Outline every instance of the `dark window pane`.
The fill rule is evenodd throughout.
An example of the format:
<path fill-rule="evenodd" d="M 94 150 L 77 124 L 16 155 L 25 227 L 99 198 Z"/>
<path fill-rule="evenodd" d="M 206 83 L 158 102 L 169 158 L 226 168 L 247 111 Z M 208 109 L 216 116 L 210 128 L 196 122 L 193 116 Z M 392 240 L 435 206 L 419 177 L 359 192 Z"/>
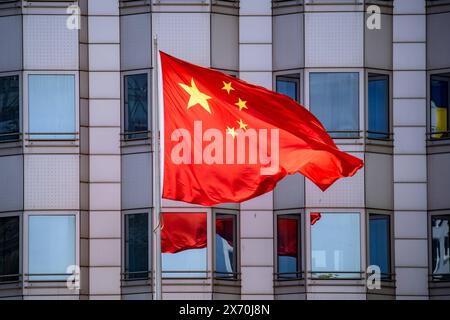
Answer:
<path fill-rule="evenodd" d="M 332 137 L 337 138 L 359 137 L 359 73 L 310 73 L 310 110 L 321 122 Z"/>
<path fill-rule="evenodd" d="M 387 75 L 381 75 L 369 74 L 368 89 L 368 137 L 371 138 L 385 139 L 389 138 L 389 81 Z"/>
<path fill-rule="evenodd" d="M 0 282 L 13 281 L 17 281 L 19 272 L 19 217 L 5 217 L 0 219 Z"/>
<path fill-rule="evenodd" d="M 434 280 L 450 280 L 450 259 L 449 230 L 449 226 L 450 216 L 433 216 L 432 219 L 432 272 Z"/>
<path fill-rule="evenodd" d="M 142 213 L 140 214 L 129 214 L 125 215 L 125 254 L 126 258 L 125 265 L 126 279 L 148 278 L 149 262 L 148 264 L 149 256 L 148 213 Z"/>
<path fill-rule="evenodd" d="M 125 92 L 124 96 L 125 104 L 125 130 L 127 139 L 134 139 L 147 137 L 146 131 L 148 131 L 148 74 L 137 74 L 135 75 L 131 75 L 125 76 Z"/>
<path fill-rule="evenodd" d="M 431 105 L 431 132 L 434 133 L 431 137 L 435 139 L 445 138 L 449 136 L 449 130 L 448 126 L 449 122 L 449 94 L 450 76 L 431 76 L 431 84 L 430 93 L 431 97 L 430 101 Z"/>
<path fill-rule="evenodd" d="M 381 277 L 384 278 L 388 278 L 390 273 L 390 220 L 389 216 L 383 215 L 370 215 L 369 220 L 369 232 L 370 260 L 369 264 L 379 266 L 382 274 Z"/>
<path fill-rule="evenodd" d="M 296 102 L 299 102 L 299 93 L 300 75 L 298 74 L 292 74 L 294 75 L 278 76 L 277 75 L 276 86 L 276 91 L 279 93 L 286 95 Z"/>
<path fill-rule="evenodd" d="M 300 257 L 300 221 L 298 215 L 277 215 L 277 248 L 278 270 L 278 278 L 282 279 L 285 278 L 298 278 L 301 276 Z"/>
<path fill-rule="evenodd" d="M 215 253 L 216 257 L 215 262 L 215 272 L 217 277 L 224 278 L 235 278 L 236 274 L 236 219 L 234 215 L 218 214 L 216 217 L 216 249 Z"/>
<path fill-rule="evenodd" d="M 12 140 L 16 140 L 20 137 L 13 133 L 18 133 L 20 129 L 19 124 L 19 76 L 7 76 L 5 77 L 0 77 L 0 141 Z"/>

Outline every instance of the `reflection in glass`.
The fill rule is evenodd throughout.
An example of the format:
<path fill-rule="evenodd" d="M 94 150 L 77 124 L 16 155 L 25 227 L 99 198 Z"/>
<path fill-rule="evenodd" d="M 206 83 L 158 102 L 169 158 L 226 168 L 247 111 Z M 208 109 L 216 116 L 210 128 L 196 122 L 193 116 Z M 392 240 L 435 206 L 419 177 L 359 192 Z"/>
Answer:
<path fill-rule="evenodd" d="M 432 216 L 432 268 L 433 280 L 450 280 L 450 254 L 449 231 L 449 226 L 450 216 Z"/>
<path fill-rule="evenodd" d="M 75 242 L 76 238 L 75 219 L 74 215 L 66 216 L 42 216 L 34 215 L 29 217 L 28 261 L 30 280 L 66 280 L 67 276 L 67 268 L 72 265 L 75 265 Z"/>
<path fill-rule="evenodd" d="M 0 77 L 0 141 L 13 140 L 19 139 L 19 135 L 15 135 L 14 133 L 19 133 L 20 129 L 19 124 L 19 78 L 16 74 L 15 76 L 10 76 Z"/>
<path fill-rule="evenodd" d="M 19 221 L 20 221 L 18 216 L 14 216 L 10 217 L 4 217 L 0 218 L 0 283 L 3 282 L 15 281 L 19 280 L 18 273 L 19 275 L 19 242 L 20 236 Z"/>
<path fill-rule="evenodd" d="M 235 256 L 236 248 L 236 224 L 234 215 L 224 214 L 216 214 L 216 247 L 215 253 L 216 257 L 215 262 L 215 273 L 217 277 L 224 278 L 234 278 L 236 275 L 236 254 Z"/>
<path fill-rule="evenodd" d="M 142 213 L 138 214 L 125 214 L 125 272 L 126 279 L 142 279 L 148 277 L 149 263 L 149 250 L 148 217 L 148 213 Z"/>
<path fill-rule="evenodd" d="M 381 273 L 382 278 L 388 278 L 390 273 L 390 220 L 389 216 L 385 215 L 371 214 L 369 217 L 369 237 L 370 255 L 370 259 L 369 264 L 379 266 L 382 274 Z"/>
<path fill-rule="evenodd" d="M 276 91 L 289 97 L 293 100 L 297 102 L 299 102 L 299 95 L 300 75 L 298 74 L 294 74 L 290 75 L 276 76 Z"/>
<path fill-rule="evenodd" d="M 449 100 L 450 80 L 450 76 L 437 76 L 435 75 L 431 77 L 430 100 L 431 106 L 431 132 L 435 133 L 430 136 L 435 139 L 445 138 L 449 136 Z"/>
<path fill-rule="evenodd" d="M 360 278 L 360 222 L 359 214 L 355 213 L 321 213 L 321 218 L 311 225 L 311 247 L 312 269 L 312 276 L 316 278 L 326 279 L 339 278 Z"/>
<path fill-rule="evenodd" d="M 148 74 L 135 74 L 131 75 L 125 76 L 125 92 L 124 96 L 125 110 L 125 130 L 127 139 L 145 138 L 148 135 L 144 132 L 148 130 Z"/>
<path fill-rule="evenodd" d="M 300 259 L 300 224 L 299 215 L 277 215 L 277 248 L 278 270 L 278 278 L 282 279 L 289 278 L 300 278 L 301 274 Z"/>
<path fill-rule="evenodd" d="M 369 74 L 368 85 L 368 138 L 389 139 L 389 78 L 387 75 Z"/>

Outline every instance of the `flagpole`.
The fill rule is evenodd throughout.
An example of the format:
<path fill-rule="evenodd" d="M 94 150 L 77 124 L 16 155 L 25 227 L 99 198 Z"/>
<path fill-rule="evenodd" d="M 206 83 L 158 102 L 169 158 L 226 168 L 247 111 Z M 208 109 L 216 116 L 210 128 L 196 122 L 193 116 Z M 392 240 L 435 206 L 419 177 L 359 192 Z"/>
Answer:
<path fill-rule="evenodd" d="M 155 293 L 154 300 L 162 300 L 162 278 L 161 255 L 161 182 L 160 149 L 160 136 L 159 113 L 159 74 L 158 70 L 159 66 L 158 61 L 158 50 L 157 35 L 155 35 L 153 39 L 153 86 L 154 90 L 153 99 L 152 117 L 153 127 L 152 141 L 154 158 L 153 159 L 153 203 L 155 222 L 155 227 L 153 231 L 155 234 L 155 280 Z"/>

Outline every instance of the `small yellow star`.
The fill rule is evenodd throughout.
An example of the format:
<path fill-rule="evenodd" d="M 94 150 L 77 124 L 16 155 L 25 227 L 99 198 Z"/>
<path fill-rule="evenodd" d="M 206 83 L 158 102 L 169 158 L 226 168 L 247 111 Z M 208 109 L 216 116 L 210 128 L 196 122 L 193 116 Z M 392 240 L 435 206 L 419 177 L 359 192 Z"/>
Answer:
<path fill-rule="evenodd" d="M 234 139 L 237 136 L 237 132 L 236 132 L 234 127 L 228 127 L 227 125 L 227 134 L 230 134 Z"/>
<path fill-rule="evenodd" d="M 239 101 L 236 103 L 234 104 L 237 105 L 239 107 L 239 111 L 242 111 L 242 109 L 248 109 L 247 105 L 246 107 L 246 102 L 248 101 L 244 101 L 239 98 Z"/>
<path fill-rule="evenodd" d="M 193 77 L 191 80 L 191 86 L 185 85 L 187 84 L 179 83 L 179 84 L 185 91 L 189 93 L 190 97 L 188 104 L 188 109 L 197 104 L 200 104 L 205 110 L 211 114 L 210 106 L 209 105 L 207 100 L 212 98 L 211 97 L 201 92 L 200 92 L 195 83 Z"/>
<path fill-rule="evenodd" d="M 232 88 L 231 84 L 232 86 L 232 83 L 231 82 L 227 83 L 223 81 L 224 87 L 223 86 L 222 90 L 226 90 L 229 95 L 231 93 L 229 92 L 236 89 Z"/>
<path fill-rule="evenodd" d="M 243 129 L 244 131 L 248 129 L 247 128 L 248 125 L 244 123 L 242 119 L 241 119 L 238 121 L 237 122 L 239 125 L 239 129 Z"/>

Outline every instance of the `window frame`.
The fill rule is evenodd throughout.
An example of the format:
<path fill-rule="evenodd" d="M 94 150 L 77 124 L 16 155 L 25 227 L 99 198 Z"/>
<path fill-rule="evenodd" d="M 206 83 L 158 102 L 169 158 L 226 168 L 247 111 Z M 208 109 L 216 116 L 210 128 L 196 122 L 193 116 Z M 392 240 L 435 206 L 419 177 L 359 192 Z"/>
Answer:
<path fill-rule="evenodd" d="M 80 71 L 54 71 L 24 71 L 23 90 L 23 99 L 24 103 L 23 112 L 23 136 L 26 146 L 45 146 L 49 144 L 53 145 L 72 146 L 79 146 L 80 128 Z M 74 124 L 75 132 L 71 133 L 67 133 L 67 135 L 73 135 L 73 138 L 54 139 L 50 138 L 29 138 L 32 134 L 29 130 L 29 123 L 30 125 L 29 116 L 30 115 L 29 108 L 30 108 L 29 101 L 29 76 L 33 75 L 66 75 L 74 76 L 74 99 L 75 97 L 74 106 Z M 52 135 L 56 133 L 48 133 Z"/>
<path fill-rule="evenodd" d="M 433 218 L 445 217 L 445 216 L 449 218 L 450 221 L 450 210 L 442 210 L 444 211 L 431 212 L 428 216 L 428 253 L 429 251 L 428 258 L 428 265 L 429 277 L 429 281 L 433 283 L 439 283 L 450 282 L 450 271 L 448 274 L 444 279 L 436 279 L 434 274 L 433 276 L 433 263 L 432 250 L 433 246 L 432 241 L 433 243 L 432 221 Z"/>
<path fill-rule="evenodd" d="M 450 69 L 444 69 L 436 71 L 428 72 L 427 73 L 427 109 L 426 115 L 427 121 L 427 140 L 433 142 L 445 142 L 449 143 L 450 137 Z M 447 137 L 439 137 L 441 138 L 432 137 L 438 132 L 432 132 L 431 127 L 432 114 L 431 105 L 431 89 L 432 77 L 441 77 L 447 81 L 448 81 L 448 98 L 447 123 Z"/>
<path fill-rule="evenodd" d="M 366 265 L 369 266 L 370 264 L 370 216 L 379 216 L 388 217 L 389 221 L 389 228 L 388 233 L 389 237 L 388 256 L 388 261 L 389 271 L 386 275 L 388 276 L 384 278 L 382 273 L 381 276 L 381 281 L 392 281 L 395 279 L 394 248 L 394 242 L 393 240 L 395 235 L 394 232 L 394 221 L 393 216 L 391 212 L 385 212 L 377 210 L 371 210 L 367 212 L 367 221 L 366 228 L 367 232 L 366 245 Z"/>
<path fill-rule="evenodd" d="M 18 76 L 19 86 L 19 107 L 18 105 L 19 111 L 19 130 L 16 134 L 20 137 L 18 139 L 14 139 L 2 141 L 0 139 L 0 144 L 15 142 L 21 141 L 23 138 L 23 127 L 24 129 L 23 122 L 23 99 L 24 99 L 23 95 L 24 89 L 23 80 L 23 76 L 21 72 L 0 72 L 0 77 L 3 77 Z"/>
<path fill-rule="evenodd" d="M 304 69 L 290 69 L 288 70 L 278 71 L 274 71 L 273 74 L 273 91 L 277 92 L 277 82 L 278 78 L 285 78 L 289 80 L 293 80 L 295 78 L 290 78 L 290 76 L 297 75 L 298 75 L 298 78 L 294 80 L 298 80 L 298 91 L 297 89 L 298 98 L 296 102 L 303 106 L 304 106 L 304 94 L 305 90 Z"/>
<path fill-rule="evenodd" d="M 24 220 L 22 212 L 3 212 L 5 213 L 0 213 L 0 218 L 14 217 L 18 217 L 19 219 L 19 267 L 18 280 L 14 281 L 9 281 L 1 282 L 0 280 L 0 287 L 4 285 L 9 285 L 12 283 L 18 283 L 22 282 L 23 278 L 23 259 L 24 261 L 23 254 L 24 250 L 23 249 L 24 234 L 23 229 L 24 231 L 23 222 Z"/>
<path fill-rule="evenodd" d="M 211 260 L 213 278 L 219 280 L 224 280 L 233 281 L 240 280 L 240 229 L 239 216 L 237 211 L 233 210 L 219 209 L 214 209 L 212 215 L 214 219 L 214 223 L 211 223 L 212 229 L 212 235 L 214 236 L 214 240 L 212 244 L 212 262 Z M 222 276 L 217 276 L 216 265 L 216 243 L 215 239 L 216 231 L 216 219 L 218 215 L 227 215 L 234 216 L 235 225 L 234 228 L 234 235 L 233 239 L 235 252 L 234 251 L 233 255 L 235 266 L 235 270 L 232 277 Z"/>
<path fill-rule="evenodd" d="M 391 142 L 393 139 L 393 101 L 393 88 L 392 73 L 389 71 L 374 69 L 367 69 L 365 73 L 365 102 L 364 106 L 365 120 L 365 135 L 368 140 L 377 141 L 387 141 Z M 388 110 L 387 115 L 388 127 L 387 138 L 370 137 L 369 126 L 369 103 L 368 99 L 369 95 L 369 83 L 370 75 L 383 76 L 387 76 L 388 84 Z"/>
<path fill-rule="evenodd" d="M 121 81 L 120 85 L 121 91 L 121 112 L 121 139 L 122 143 L 129 144 L 142 143 L 144 140 L 146 144 L 151 144 L 152 131 L 153 127 L 152 121 L 153 115 L 152 109 L 153 105 L 153 96 L 152 69 L 145 68 L 147 69 L 142 69 L 129 71 L 125 71 L 121 73 Z M 126 120 L 126 115 L 125 94 L 126 90 L 125 83 L 127 76 L 139 75 L 142 74 L 147 74 L 147 101 L 148 105 L 147 116 L 147 126 L 148 130 L 142 133 L 142 137 L 128 137 L 134 133 L 133 132 L 125 130 Z"/>

